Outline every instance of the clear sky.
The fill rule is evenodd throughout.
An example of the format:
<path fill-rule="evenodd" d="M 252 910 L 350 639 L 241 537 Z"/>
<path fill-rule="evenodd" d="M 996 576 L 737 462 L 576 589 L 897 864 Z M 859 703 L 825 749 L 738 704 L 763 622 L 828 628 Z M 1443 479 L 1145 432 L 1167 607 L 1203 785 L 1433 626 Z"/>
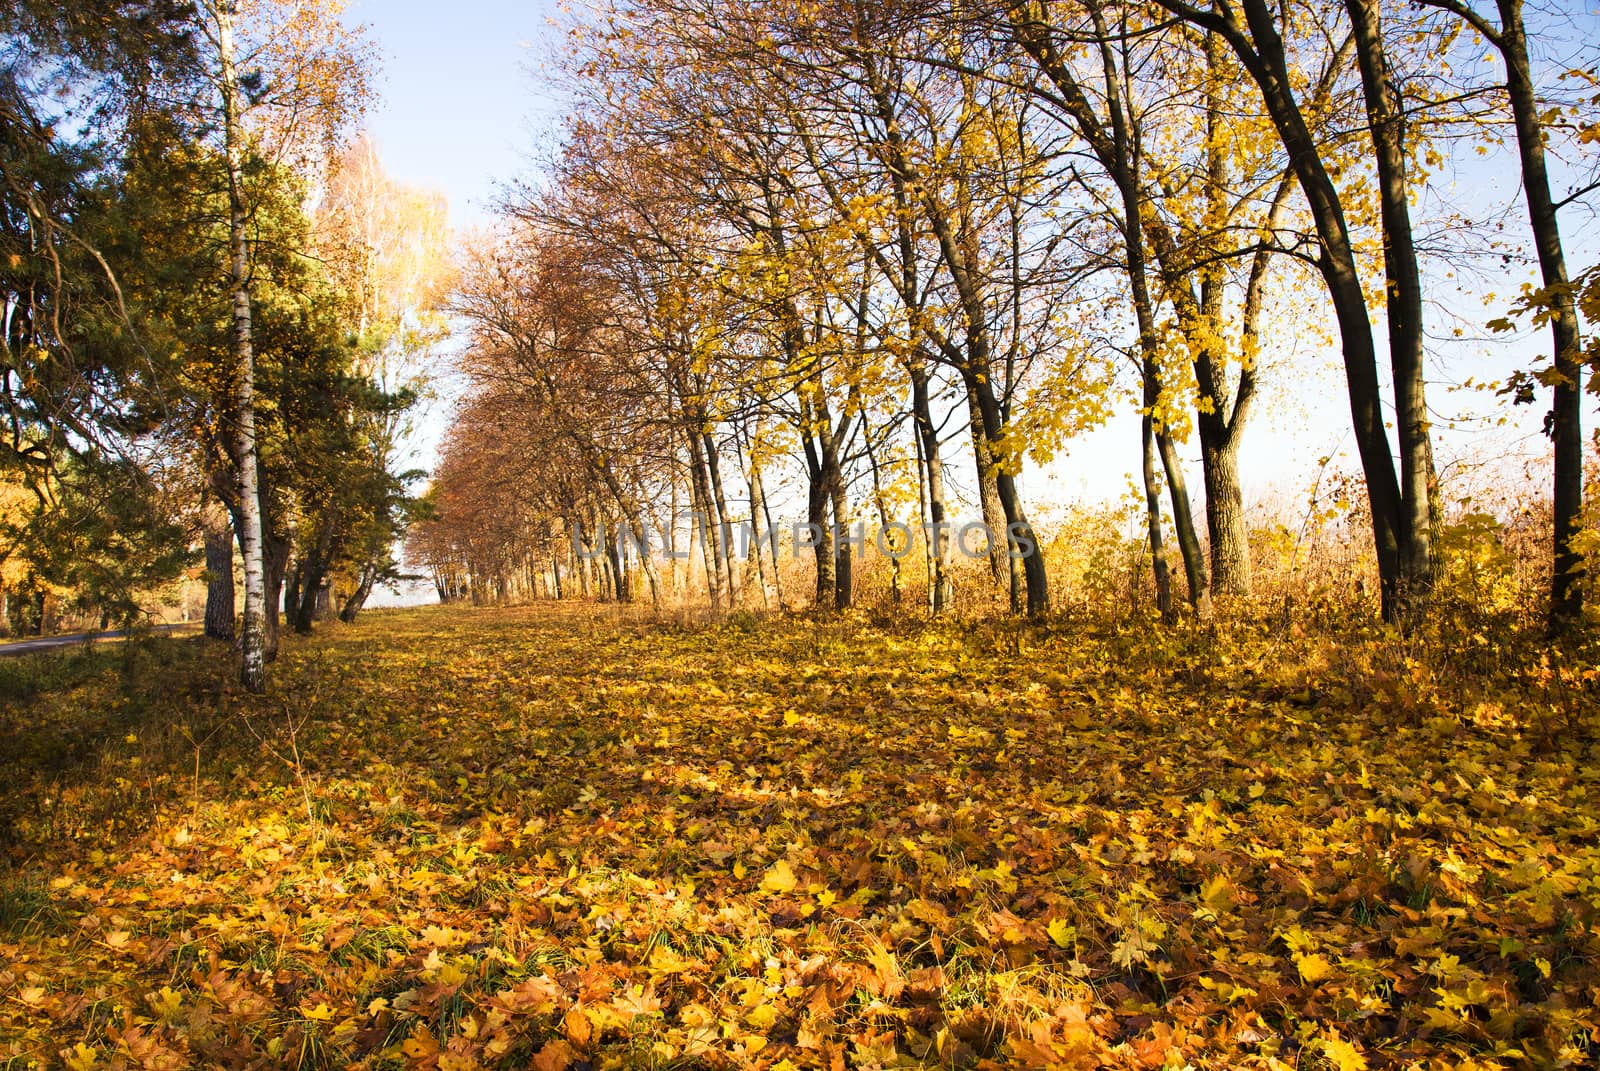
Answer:
<path fill-rule="evenodd" d="M 348 21 L 364 23 L 382 53 L 379 100 L 367 122 L 392 176 L 408 183 L 440 189 L 449 199 L 453 224 L 467 227 L 487 222 L 496 184 L 526 173 L 534 146 L 555 129 L 566 109 L 553 98 L 541 73 L 561 45 L 564 33 L 553 24 L 562 16 L 554 0 L 351 0 Z"/>

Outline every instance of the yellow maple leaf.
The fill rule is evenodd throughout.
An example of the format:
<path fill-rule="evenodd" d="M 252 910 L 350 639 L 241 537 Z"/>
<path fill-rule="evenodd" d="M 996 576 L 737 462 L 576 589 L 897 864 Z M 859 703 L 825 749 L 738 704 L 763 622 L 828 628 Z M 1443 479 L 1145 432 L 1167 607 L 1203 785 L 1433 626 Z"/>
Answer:
<path fill-rule="evenodd" d="M 1200 893 L 1201 902 L 1216 915 L 1221 915 L 1232 909 L 1236 902 L 1235 892 L 1225 876 L 1219 873 L 1201 886 Z"/>
<path fill-rule="evenodd" d="M 66 1049 L 61 1052 L 65 1065 L 70 1071 L 90 1071 L 97 1066 L 99 1052 L 80 1041 L 70 1049 Z"/>
<path fill-rule="evenodd" d="M 700 964 L 678 955 L 668 944 L 657 944 L 651 951 L 648 962 L 652 971 L 669 974 L 684 972 Z"/>
<path fill-rule="evenodd" d="M 1301 977 L 1307 982 L 1314 985 L 1328 977 L 1333 973 L 1334 969 L 1327 959 L 1319 954 L 1311 954 L 1298 957 L 1296 962 Z"/>
<path fill-rule="evenodd" d="M 169 986 L 163 986 L 159 992 L 147 993 L 146 998 L 158 1017 L 165 1021 L 170 1021 L 176 1018 L 182 1006 L 182 995 L 175 991 Z"/>
<path fill-rule="evenodd" d="M 1065 919 L 1058 918 L 1052 920 L 1046 927 L 1047 934 L 1056 945 L 1064 949 L 1072 947 L 1075 941 L 1077 932 L 1075 927 L 1067 923 Z"/>
<path fill-rule="evenodd" d="M 1366 1071 L 1368 1065 L 1364 1056 L 1349 1042 L 1344 1039 L 1330 1036 L 1322 1039 L 1321 1046 L 1323 1054 L 1340 1071 Z"/>
<path fill-rule="evenodd" d="M 797 879 L 787 861 L 779 859 L 766 873 L 761 882 L 761 888 L 767 893 L 777 895 L 784 895 L 794 890 L 797 884 Z"/>

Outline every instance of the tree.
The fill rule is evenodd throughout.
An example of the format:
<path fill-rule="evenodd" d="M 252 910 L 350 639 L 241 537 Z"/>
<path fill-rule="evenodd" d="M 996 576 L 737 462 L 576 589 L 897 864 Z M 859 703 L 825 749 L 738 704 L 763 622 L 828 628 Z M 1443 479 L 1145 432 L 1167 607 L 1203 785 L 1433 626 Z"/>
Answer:
<path fill-rule="evenodd" d="M 272 157 L 291 163 L 307 163 L 326 153 L 339 131 L 354 119 L 365 102 L 367 61 L 356 38 L 339 23 L 339 0 L 291 3 L 286 0 L 201 0 L 199 30 L 206 44 L 205 95 L 200 106 L 219 142 L 226 168 L 229 247 L 227 274 L 231 284 L 233 353 L 236 364 L 230 417 L 233 428 L 233 460 L 240 502 L 238 533 L 243 561 L 245 589 L 241 643 L 241 679 L 251 692 L 265 691 L 268 650 L 268 557 L 263 523 L 256 413 L 254 333 L 251 298 L 253 206 L 248 198 L 246 174 L 254 159 Z"/>
<path fill-rule="evenodd" d="M 9 548 L 4 559 L 14 558 L 26 577 L 20 587 L 41 599 L 30 623 L 35 631 L 44 628 L 42 595 L 49 589 L 65 595 L 60 609 L 98 616 L 100 627 L 130 627 L 140 619 L 142 596 L 177 577 L 192 559 L 180 487 L 159 485 L 145 468 L 128 460 L 91 457 L 60 460 L 48 480 L 35 485 L 35 500 L 19 516 L 0 521 L 0 545 Z"/>
<path fill-rule="evenodd" d="M 375 142 L 363 134 L 342 155 L 316 212 L 316 239 L 320 255 L 329 263 L 333 278 L 354 305 L 355 332 L 361 341 L 358 370 L 391 397 L 427 395 L 431 358 L 447 332 L 441 309 L 452 278 L 444 197 L 397 183 L 385 173 Z M 403 485 L 417 474 L 399 470 L 409 407 L 384 406 L 368 412 L 372 419 L 361 429 L 377 463 L 400 483 L 380 508 L 367 512 L 371 522 L 351 535 L 358 548 L 352 589 L 339 613 L 342 620 L 354 621 L 377 582 L 398 575 L 392 549 L 404 530 L 410 501 Z"/>
<path fill-rule="evenodd" d="M 1192 601 L 1203 611 L 1212 586 L 1227 596 L 1249 594 L 1251 567 L 1238 465 L 1244 433 L 1257 396 L 1260 329 L 1267 277 L 1295 186 L 1295 172 L 1273 148 L 1269 122 L 1250 104 L 1243 74 L 1227 62 L 1222 40 L 1213 33 L 1145 22 L 1138 5 L 1035 3 L 1006 5 L 1004 30 L 1048 79 L 1052 91 L 1034 91 L 1075 128 L 1115 185 L 1130 294 L 1138 330 L 1144 406 L 1153 414 L 1149 434 L 1163 463 Z M 1191 422 L 1198 432 L 1210 547 L 1209 578 L 1193 523 L 1174 442 L 1183 426 Z M 1331 49 L 1308 94 L 1312 111 L 1326 127 L 1338 112 L 1329 105 L 1353 40 Z M 1187 352 L 1195 405 L 1189 418 L 1176 409 L 1181 386 L 1163 351 Z M 1176 346 L 1166 346 L 1159 323 L 1157 295 L 1164 293 L 1176 320 Z M 1237 314 L 1229 315 L 1231 275 L 1235 281 Z M 1087 51 L 1072 47 L 1076 41 L 1092 42 Z M 1204 137 L 1186 136 L 1198 127 Z"/>
<path fill-rule="evenodd" d="M 46 594 L 59 593 L 78 609 L 121 621 L 133 614 L 136 592 L 175 574 L 186 556 L 179 513 L 151 447 L 170 367 L 165 355 L 146 345 L 152 326 L 131 310 L 113 262 L 123 231 L 118 215 L 117 168 L 125 131 L 154 101 L 182 87 L 194 63 L 182 4 L 158 2 L 54 3 L 11 0 L 0 8 L 0 238 L 0 483 L 16 493 L 0 550 L 11 588 L 26 587 L 27 599 L 7 598 L 8 609 L 38 629 L 47 623 Z"/>
<path fill-rule="evenodd" d="M 1524 196 L 1543 285 L 1528 303 L 1549 323 L 1553 353 L 1551 369 L 1539 379 L 1552 388 L 1553 400 L 1547 427 L 1554 445 L 1553 500 L 1554 549 L 1549 624 L 1551 633 L 1563 633 L 1582 616 L 1584 557 L 1572 542 L 1582 527 L 1583 479 L 1582 397 L 1584 392 L 1582 342 L 1575 292 L 1568 271 L 1558 213 L 1560 206 L 1553 197 L 1546 157 L 1547 130 L 1533 75 L 1521 0 L 1495 0 L 1497 23 L 1465 0 L 1416 0 L 1420 4 L 1452 14 L 1483 37 L 1499 54 L 1505 67 L 1505 90 L 1515 130 Z M 1533 385 L 1525 376 L 1518 381 L 1522 390 L 1531 391 Z"/>
<path fill-rule="evenodd" d="M 1402 471 L 1397 476 L 1385 428 L 1384 407 L 1370 314 L 1346 207 L 1310 123 L 1275 12 L 1264 0 L 1221 1 L 1206 9 L 1180 0 L 1157 0 L 1166 10 L 1227 42 L 1256 83 L 1291 162 L 1315 224 L 1320 245 L 1316 259 L 1337 319 L 1356 440 L 1365 476 L 1380 574 L 1383 617 L 1391 621 L 1412 620 L 1425 604 L 1433 578 L 1430 508 L 1433 478 L 1424 386 L 1421 291 L 1410 229 L 1402 109 L 1389 73 L 1387 52 L 1376 0 L 1349 0 L 1345 7 L 1355 35 L 1382 216 L 1390 353 Z"/>

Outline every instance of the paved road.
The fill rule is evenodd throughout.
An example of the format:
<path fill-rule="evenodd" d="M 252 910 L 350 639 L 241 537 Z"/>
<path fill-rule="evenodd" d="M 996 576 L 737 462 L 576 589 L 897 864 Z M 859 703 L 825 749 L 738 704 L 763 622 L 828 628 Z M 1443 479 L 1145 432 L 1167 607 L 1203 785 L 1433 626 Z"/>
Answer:
<path fill-rule="evenodd" d="M 70 634 L 35 638 L 0 644 L 0 657 L 9 657 L 42 652 L 72 646 L 123 638 L 130 634 L 126 629 L 102 632 Z M 135 634 L 171 633 L 183 630 L 198 630 L 200 626 L 196 624 L 171 624 L 135 630 Z"/>

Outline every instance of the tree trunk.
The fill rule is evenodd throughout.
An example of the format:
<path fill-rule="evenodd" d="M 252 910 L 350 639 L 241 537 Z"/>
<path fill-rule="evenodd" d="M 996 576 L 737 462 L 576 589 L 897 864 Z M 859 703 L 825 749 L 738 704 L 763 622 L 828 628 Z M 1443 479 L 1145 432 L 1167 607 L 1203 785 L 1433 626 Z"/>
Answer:
<path fill-rule="evenodd" d="M 295 563 L 294 568 L 287 571 L 284 588 L 282 608 L 284 613 L 289 619 L 292 627 L 294 626 L 299 614 L 303 579 L 306 571 L 306 562 L 303 557 Z"/>
<path fill-rule="evenodd" d="M 861 421 L 863 440 L 871 471 L 874 497 L 881 533 L 887 533 L 892 519 L 885 494 L 877 451 L 873 447 L 871 430 L 863 411 Z M 898 553 L 889 554 L 891 574 L 891 602 L 897 612 L 903 602 L 902 555 Z M 887 544 L 887 534 L 882 537 Z"/>
<path fill-rule="evenodd" d="M 1206 515 L 1210 548 L 1212 591 L 1219 595 L 1242 598 L 1250 595 L 1252 588 L 1252 569 L 1244 507 L 1238 471 L 1238 439 L 1230 435 L 1218 441 L 1217 437 L 1201 433 L 1202 469 L 1206 499 Z"/>
<path fill-rule="evenodd" d="M 815 609 L 826 612 L 836 604 L 835 553 L 833 527 L 829 522 L 828 511 L 830 500 L 828 479 L 825 466 L 812 436 L 807 432 L 803 440 L 808 472 L 807 520 L 814 540 L 812 547 L 815 561 Z M 810 414 L 810 405 L 802 404 L 802 414 Z M 808 417 L 803 422 L 809 424 L 815 422 Z"/>
<path fill-rule="evenodd" d="M 375 563 L 368 562 L 363 568 L 357 587 L 345 603 L 340 613 L 340 620 L 345 623 L 352 623 L 363 608 L 373 589 L 379 571 Z"/>
<path fill-rule="evenodd" d="M 1409 214 L 1403 103 L 1388 64 L 1378 0 L 1346 0 L 1357 45 L 1357 54 L 1378 173 L 1386 283 L 1388 332 L 1400 455 L 1401 616 L 1412 620 L 1424 610 L 1434 579 L 1431 503 L 1434 496 L 1435 481 L 1425 391 L 1422 287 Z"/>
<path fill-rule="evenodd" d="M 632 594 L 621 547 L 618 540 L 608 539 L 605 544 L 606 555 L 612 574 L 615 579 L 614 586 L 616 601 L 620 603 L 632 603 Z"/>
<path fill-rule="evenodd" d="M 1174 518 L 1174 523 L 1190 595 L 1190 601 L 1199 619 L 1206 620 L 1212 616 L 1210 582 L 1205 560 L 1194 526 L 1193 515 L 1181 461 L 1171 436 L 1158 427 L 1155 432 L 1156 443 L 1168 483 Z"/>
<path fill-rule="evenodd" d="M 1027 614 L 1042 617 L 1050 608 L 1048 579 L 1042 547 L 1026 516 L 1014 476 L 1003 466 L 996 466 L 996 489 L 1005 521 L 1003 530 L 995 534 L 1010 553 L 1016 553 L 1023 562 Z M 987 376 L 973 373 L 970 368 L 988 368 L 986 353 L 980 350 L 979 359 L 968 363 L 963 372 L 964 384 L 970 396 L 976 397 L 986 439 L 985 448 L 992 453 L 1003 440 L 1005 431 L 998 404 Z"/>
<path fill-rule="evenodd" d="M 723 605 L 723 549 L 719 530 L 720 518 L 715 515 L 715 504 L 711 489 L 706 459 L 698 433 L 691 429 L 687 435 L 690 448 L 692 487 L 697 524 L 701 536 L 702 552 L 707 578 L 708 594 L 713 610 L 721 610 Z"/>
<path fill-rule="evenodd" d="M 1156 466 L 1157 462 L 1153 418 L 1147 411 L 1142 420 L 1142 471 L 1146 502 L 1148 540 L 1150 547 L 1158 610 L 1163 621 L 1170 624 L 1174 619 L 1169 564 L 1167 560 L 1162 527 L 1159 482 Z"/>
<path fill-rule="evenodd" d="M 927 537 L 932 569 L 930 600 L 931 612 L 936 616 L 945 612 L 952 603 L 951 550 L 940 447 L 937 430 L 931 416 L 930 382 L 925 364 L 920 356 L 909 359 L 908 369 L 912 385 L 912 405 L 915 430 L 925 473 L 930 527 Z"/>
<path fill-rule="evenodd" d="M 1525 195 L 1542 275 L 1544 299 L 1548 304 L 1556 375 L 1549 426 L 1554 448 L 1553 496 L 1554 552 L 1549 627 L 1553 635 L 1567 631 L 1582 616 L 1584 558 L 1571 546 L 1582 525 L 1583 472 L 1582 467 L 1582 364 L 1578 318 L 1567 271 L 1557 209 L 1551 195 L 1545 158 L 1543 129 L 1533 82 L 1522 14 L 1522 0 L 1497 0 L 1502 25 L 1496 42 L 1507 66 L 1509 96 L 1516 129 Z"/>
<path fill-rule="evenodd" d="M 839 440 L 843 433 L 834 430 L 820 363 L 813 360 L 813 372 L 815 427 L 822 494 L 832 508 L 832 524 L 827 526 L 826 538 L 834 557 L 832 584 L 833 605 L 836 610 L 847 610 L 853 603 L 853 563 L 849 529 L 850 513 L 847 488 L 844 481 Z M 824 595 L 819 585 L 819 599 Z"/>
<path fill-rule="evenodd" d="M 335 539 L 335 527 L 324 518 L 315 543 L 299 562 L 295 571 L 295 581 L 291 588 L 294 597 L 289 600 L 291 625 L 298 634 L 309 634 L 318 615 L 319 604 L 325 605 L 327 597 L 324 585 L 330 565 Z"/>
<path fill-rule="evenodd" d="M 767 568 L 767 558 L 772 557 L 772 577 L 776 576 L 776 560 L 769 547 L 765 546 L 772 534 L 769 523 L 764 533 L 762 525 L 762 509 L 765 498 L 762 477 L 762 470 L 752 445 L 748 466 L 748 480 L 751 523 L 751 549 L 761 590 L 763 609 L 770 609 L 773 601 L 772 587 Z"/>
<path fill-rule="evenodd" d="M 265 667 L 275 649 L 275 636 L 268 638 L 269 618 L 275 627 L 276 607 L 268 587 L 259 488 L 255 409 L 252 313 L 249 289 L 249 212 L 244 193 L 245 146 L 239 107 L 239 86 L 235 65 L 233 27 L 234 2 L 226 0 L 218 5 L 218 33 L 226 163 L 229 193 L 230 281 L 233 292 L 232 327 L 235 364 L 235 451 L 239 477 L 241 522 L 238 535 L 243 563 L 245 590 L 241 643 L 241 681 L 248 692 L 260 694 L 266 690 Z"/>
<path fill-rule="evenodd" d="M 735 551 L 731 544 L 732 536 L 726 497 L 721 476 L 719 454 L 713 436 L 708 432 L 702 434 L 702 439 L 711 494 L 716 511 L 715 534 L 720 551 L 718 557 L 723 567 L 726 581 L 729 608 L 736 607 L 739 601 L 740 591 Z"/>
<path fill-rule="evenodd" d="M 833 534 L 828 514 L 828 499 L 826 485 L 819 476 L 811 481 L 808 496 L 808 522 L 815 540 L 813 547 L 816 571 L 814 604 L 816 609 L 827 610 L 835 605 L 836 580 L 834 570 L 836 561 Z"/>
<path fill-rule="evenodd" d="M 287 539 L 279 538 L 268 529 L 264 539 L 264 562 L 265 610 L 263 636 L 263 651 L 266 661 L 270 663 L 278 657 L 280 643 L 280 619 L 279 615 L 280 597 L 291 546 Z"/>
<path fill-rule="evenodd" d="M 203 514 L 207 587 L 204 635 L 209 638 L 230 642 L 235 638 L 235 603 L 233 553 L 233 535 L 226 510 L 213 502 L 207 506 Z"/>
<path fill-rule="evenodd" d="M 837 532 L 835 539 L 836 568 L 835 581 L 835 610 L 847 610 L 853 605 L 854 545 L 852 538 L 852 516 L 846 487 L 835 456 L 834 474 L 830 480 L 830 496 L 834 522 Z"/>
<path fill-rule="evenodd" d="M 982 520 L 991 535 L 987 557 L 992 581 L 998 587 L 1007 577 L 1006 540 L 1002 537 L 1005 513 L 1001 502 L 998 484 L 998 467 L 991 455 L 980 407 L 975 394 L 968 390 L 967 395 L 969 422 L 975 460 Z"/>
<path fill-rule="evenodd" d="M 576 566 L 579 579 L 580 593 L 581 597 L 585 599 L 591 598 L 593 594 L 593 589 L 590 559 L 584 554 L 579 554 Z M 584 546 L 580 530 L 578 546 Z"/>
<path fill-rule="evenodd" d="M 663 535 L 666 547 L 668 567 L 667 587 L 669 592 L 676 602 L 681 602 L 680 582 L 678 573 L 679 565 L 677 534 L 677 526 L 679 511 L 679 499 L 678 482 L 676 472 L 671 472 L 668 478 L 670 512 Z"/>
<path fill-rule="evenodd" d="M 779 539 L 763 482 L 758 482 L 752 487 L 753 510 L 758 510 L 765 523 L 766 529 L 765 541 L 772 568 L 772 581 L 774 597 L 780 611 L 786 609 L 782 583 L 778 549 Z"/>

